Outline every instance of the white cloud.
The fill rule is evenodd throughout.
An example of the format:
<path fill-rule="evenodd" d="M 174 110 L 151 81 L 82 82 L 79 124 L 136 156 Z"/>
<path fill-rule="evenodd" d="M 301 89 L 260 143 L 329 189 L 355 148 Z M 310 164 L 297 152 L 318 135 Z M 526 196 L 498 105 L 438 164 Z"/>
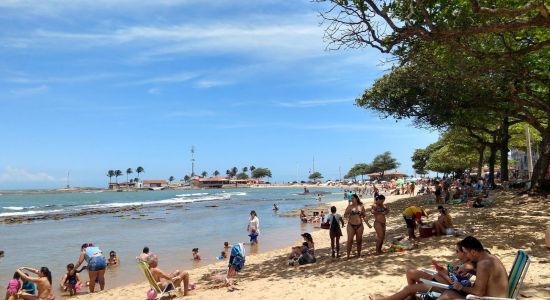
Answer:
<path fill-rule="evenodd" d="M 51 182 L 58 181 L 56 178 L 50 175 L 45 172 L 34 172 L 19 168 L 15 168 L 8 166 L 4 170 L 0 175 L 0 182 Z"/>
<path fill-rule="evenodd" d="M 188 81 L 196 77 L 197 75 L 192 73 L 182 72 L 184 73 L 178 73 L 164 76 L 160 76 L 139 80 L 128 83 L 131 85 L 154 84 L 173 83 L 179 83 L 183 82 Z"/>
<path fill-rule="evenodd" d="M 191 110 L 178 111 L 174 111 L 167 114 L 166 116 L 170 118 L 187 117 L 209 117 L 217 115 L 218 113 L 214 111 L 208 110 L 197 109 L 195 110 L 191 109 Z"/>
<path fill-rule="evenodd" d="M 49 90 L 48 86 L 44 85 L 40 85 L 40 86 L 29 87 L 23 88 L 18 88 L 10 90 L 10 93 L 15 96 L 27 96 L 41 94 L 46 92 Z"/>
<path fill-rule="evenodd" d="M 161 90 L 158 88 L 149 88 L 151 89 L 147 89 L 149 90 L 146 92 L 152 95 L 156 95 L 160 94 Z"/>
<path fill-rule="evenodd" d="M 228 81 L 218 80 L 200 80 L 196 82 L 196 86 L 199 88 L 210 88 L 220 86 L 230 85 L 232 83 Z"/>
<path fill-rule="evenodd" d="M 328 99 L 326 100 L 311 100 L 291 101 L 279 102 L 275 102 L 275 105 L 283 107 L 294 108 L 306 108 L 324 106 L 335 104 L 346 103 L 350 104 L 350 105 L 354 103 L 353 100 L 349 99 Z"/>

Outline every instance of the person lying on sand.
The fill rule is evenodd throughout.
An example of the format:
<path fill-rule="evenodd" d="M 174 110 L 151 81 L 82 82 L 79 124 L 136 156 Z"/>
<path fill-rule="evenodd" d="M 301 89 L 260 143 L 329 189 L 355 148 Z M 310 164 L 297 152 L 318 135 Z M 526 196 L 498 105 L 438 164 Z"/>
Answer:
<path fill-rule="evenodd" d="M 467 294 L 472 294 L 476 296 L 503 297 L 508 297 L 508 276 L 505 267 L 499 259 L 485 250 L 479 240 L 470 235 L 461 241 L 461 247 L 466 257 L 471 261 L 476 264 L 476 279 L 473 287 L 465 287 L 455 281 L 453 284 L 453 289 L 445 291 L 439 299 L 465 299 Z"/>
<path fill-rule="evenodd" d="M 168 287 L 168 290 L 171 290 L 177 287 L 180 287 L 182 282 L 184 287 L 184 296 L 187 296 L 189 293 L 189 273 L 177 270 L 169 274 L 164 272 L 158 268 L 158 257 L 154 253 L 150 253 L 147 258 L 147 263 L 154 279 L 162 290 Z"/>
<path fill-rule="evenodd" d="M 432 265 L 436 268 L 437 274 L 433 275 L 429 273 L 414 269 L 408 270 L 406 274 L 407 282 L 407 286 L 397 293 L 393 295 L 385 297 L 378 295 L 369 296 L 370 299 L 379 300 L 400 300 L 415 296 L 419 292 L 426 292 L 432 290 L 441 292 L 441 290 L 437 288 L 433 288 L 419 281 L 422 279 L 439 282 L 445 284 L 452 284 L 455 280 L 466 286 L 471 286 L 469 279 L 472 276 L 467 273 L 467 270 L 473 269 L 473 266 L 466 257 L 461 247 L 461 242 L 458 242 L 456 248 L 456 256 L 458 260 L 448 264 L 447 268 L 441 266 L 436 262 L 432 260 Z"/>

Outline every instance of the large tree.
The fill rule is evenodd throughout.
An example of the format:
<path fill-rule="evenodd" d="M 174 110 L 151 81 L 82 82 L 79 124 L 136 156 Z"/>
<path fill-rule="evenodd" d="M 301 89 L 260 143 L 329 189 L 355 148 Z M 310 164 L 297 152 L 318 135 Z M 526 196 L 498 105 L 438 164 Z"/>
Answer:
<path fill-rule="evenodd" d="M 372 171 L 380 173 L 380 177 L 384 179 L 384 172 L 392 169 L 395 169 L 400 165 L 395 158 L 393 158 L 390 151 L 386 151 L 386 152 L 376 156 L 373 160 L 371 164 Z"/>
<path fill-rule="evenodd" d="M 115 170 L 114 173 L 116 183 L 118 184 L 118 177 L 123 175 L 123 172 L 120 170 Z"/>
<path fill-rule="evenodd" d="M 138 174 L 138 181 L 139 179 L 140 173 L 141 173 L 145 172 L 144 168 L 140 166 L 139 165 L 136 169 L 136 173 Z"/>
<path fill-rule="evenodd" d="M 112 177 L 116 176 L 115 175 L 115 171 L 113 170 L 108 170 L 107 175 L 108 178 L 109 176 L 109 184 L 113 183 L 112 182 Z"/>
<path fill-rule="evenodd" d="M 272 177 L 272 175 L 271 171 L 267 168 L 255 168 L 252 172 L 252 178 L 260 179 L 263 178 L 268 177 L 268 178 Z"/>
<path fill-rule="evenodd" d="M 127 176 L 127 180 L 128 182 L 129 175 L 133 173 L 133 172 L 132 168 L 128 168 L 126 171 Z"/>
<path fill-rule="evenodd" d="M 410 79 L 422 78 L 421 84 L 407 90 L 411 96 L 424 95 L 431 99 L 449 100 L 442 91 L 453 91 L 450 87 L 469 88 L 469 95 L 465 92 L 448 103 L 439 100 L 439 105 L 432 103 L 432 110 L 424 110 L 427 116 L 433 120 L 433 110 L 440 121 L 449 116 L 457 120 L 469 120 L 472 105 L 477 105 L 478 110 L 498 117 L 500 125 L 489 129 L 493 138 L 488 142 L 498 149 L 503 170 L 507 170 L 508 134 L 509 125 L 519 120 L 527 123 L 537 130 L 542 137 L 540 144 L 540 156 L 535 165 L 532 187 L 536 190 L 550 189 L 550 179 L 546 176 L 550 160 L 550 112 L 549 97 L 550 43 L 548 2 L 535 0 L 501 1 L 454 0 L 446 2 L 421 0 L 413 2 L 404 0 L 390 1 L 374 1 L 318 0 L 331 5 L 323 16 L 328 23 L 326 34 L 331 48 L 349 47 L 354 48 L 371 47 L 392 55 L 391 59 L 402 72 L 411 67 L 419 73 L 407 72 Z M 414 101 L 405 105 L 414 110 L 420 102 Z M 502 172 L 504 180 L 508 172 Z M 488 128 L 478 128 L 482 131 Z"/>
<path fill-rule="evenodd" d="M 322 179 L 323 177 L 321 173 L 319 172 L 313 172 L 313 173 L 309 175 L 309 179 L 313 180 L 315 183 L 318 179 Z"/>

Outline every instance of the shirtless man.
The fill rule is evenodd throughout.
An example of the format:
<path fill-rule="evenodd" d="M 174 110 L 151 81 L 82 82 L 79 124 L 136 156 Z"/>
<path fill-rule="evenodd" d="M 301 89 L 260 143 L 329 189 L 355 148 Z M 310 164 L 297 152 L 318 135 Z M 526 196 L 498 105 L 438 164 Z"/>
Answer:
<path fill-rule="evenodd" d="M 189 276 L 188 272 L 181 272 L 178 270 L 170 274 L 165 273 L 158 268 L 158 258 L 154 253 L 150 253 L 147 258 L 147 262 L 152 275 L 156 282 L 159 284 L 160 288 L 164 290 L 168 285 L 172 285 L 171 280 L 175 286 L 173 286 L 167 290 L 171 290 L 177 287 L 181 287 L 181 283 L 183 280 L 184 288 L 184 296 L 187 296 L 189 293 Z"/>
<path fill-rule="evenodd" d="M 508 297 L 508 277 L 505 267 L 499 259 L 485 251 L 480 241 L 473 237 L 468 236 L 461 242 L 461 246 L 466 257 L 477 264 L 476 273 L 476 279 L 473 287 L 464 287 L 458 283 L 453 283 L 453 290 L 446 290 L 439 299 L 466 299 L 466 295 L 471 294 L 477 296 L 504 297 Z"/>

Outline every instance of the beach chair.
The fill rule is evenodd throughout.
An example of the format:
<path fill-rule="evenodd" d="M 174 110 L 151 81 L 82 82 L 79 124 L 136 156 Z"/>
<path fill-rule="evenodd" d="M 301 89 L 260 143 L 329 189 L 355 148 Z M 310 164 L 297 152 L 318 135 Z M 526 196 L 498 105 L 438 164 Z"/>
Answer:
<path fill-rule="evenodd" d="M 173 282 L 170 282 L 173 288 L 169 290 L 170 286 L 168 283 L 165 288 L 161 289 L 157 282 L 155 280 L 149 269 L 149 267 L 147 263 L 140 260 L 138 260 L 138 266 L 143 272 L 148 281 L 150 286 L 157 294 L 157 299 L 162 299 L 165 295 L 170 297 L 170 293 L 180 291 L 181 287 L 176 288 Z"/>
<path fill-rule="evenodd" d="M 519 250 L 508 276 L 508 283 L 509 287 L 508 294 L 508 298 L 483 296 L 467 295 L 466 299 L 473 300 L 515 300 L 518 294 L 530 264 L 530 258 L 526 252 L 522 250 Z M 426 284 L 431 286 L 436 287 L 443 289 L 451 289 L 452 286 L 444 284 L 437 282 L 421 279 L 422 282 Z"/>

